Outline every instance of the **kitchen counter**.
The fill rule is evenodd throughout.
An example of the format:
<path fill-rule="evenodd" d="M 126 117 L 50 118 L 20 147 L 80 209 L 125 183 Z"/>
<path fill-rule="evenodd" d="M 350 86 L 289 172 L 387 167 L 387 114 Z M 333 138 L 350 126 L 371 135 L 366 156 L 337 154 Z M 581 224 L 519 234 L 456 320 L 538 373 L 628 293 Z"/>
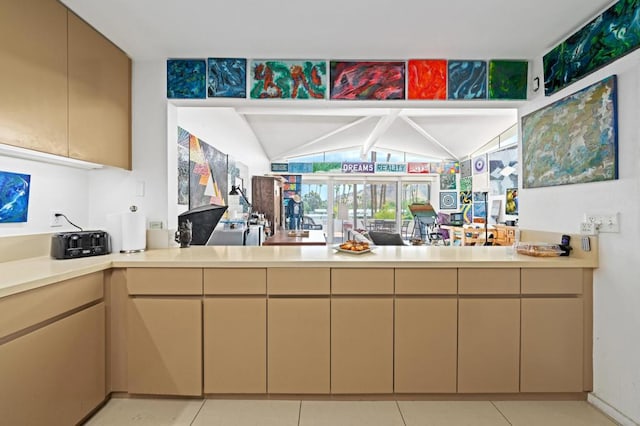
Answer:
<path fill-rule="evenodd" d="M 458 247 L 436 246 L 376 246 L 371 253 L 353 254 L 336 252 L 332 246 L 324 247 L 276 246 L 266 247 L 213 246 L 193 246 L 185 249 L 175 248 L 161 249 L 131 254 L 117 254 L 66 260 L 56 260 L 49 257 L 39 257 L 0 263 L 0 298 L 67 279 L 110 268 L 161 267 L 195 268 L 206 267 L 321 267 L 338 268 L 342 267 L 383 268 L 393 267 L 398 268 L 470 268 L 598 268 L 597 249 L 589 253 L 575 252 L 569 257 L 532 257 L 515 253 L 511 247 Z"/>

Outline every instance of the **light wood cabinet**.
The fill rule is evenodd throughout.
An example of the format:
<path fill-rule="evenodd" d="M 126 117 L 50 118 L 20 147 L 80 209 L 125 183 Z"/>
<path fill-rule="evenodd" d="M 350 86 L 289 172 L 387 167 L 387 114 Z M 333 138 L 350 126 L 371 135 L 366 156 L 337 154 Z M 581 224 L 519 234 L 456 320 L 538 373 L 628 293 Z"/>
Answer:
<path fill-rule="evenodd" d="M 394 369 L 394 392 L 399 393 L 455 393 L 457 385 L 457 269 L 395 269 L 395 278 Z"/>
<path fill-rule="evenodd" d="M 0 142 L 6 144 L 64 156 L 68 156 L 67 107 L 67 9 L 56 0 L 32 0 L 28 1 L 0 0 L 0 56 L 2 64 L 0 71 Z"/>
<path fill-rule="evenodd" d="M 154 298 L 138 297 L 130 298 L 127 315 L 128 335 L 128 392 L 136 394 L 181 395 L 202 395 L 202 299 L 176 298 Z"/>
<path fill-rule="evenodd" d="M 519 391 L 520 328 L 520 299 L 510 298 L 461 298 L 459 302 L 458 355 L 458 393 L 513 393 Z"/>
<path fill-rule="evenodd" d="M 105 399 L 105 310 L 104 303 L 100 303 L 52 323 L 0 346 L 0 411 L 2 415 L 1 423 L 9 425 L 65 425 L 77 424 Z"/>
<path fill-rule="evenodd" d="M 204 310 L 204 393 L 248 393 L 255 394 L 266 393 L 266 365 L 267 361 L 266 346 L 266 315 L 266 269 L 230 269 L 204 269 L 204 287 L 205 291 Z"/>
<path fill-rule="evenodd" d="M 270 222 L 271 226 L 272 234 L 284 226 L 283 203 L 282 182 L 280 178 L 268 176 L 252 176 L 252 201 L 253 211 L 264 213 L 266 219 Z"/>
<path fill-rule="evenodd" d="M 127 55 L 76 15 L 68 11 L 68 32 L 69 148 L 69 156 L 73 158 L 127 169 L 131 169 L 131 62 Z"/>

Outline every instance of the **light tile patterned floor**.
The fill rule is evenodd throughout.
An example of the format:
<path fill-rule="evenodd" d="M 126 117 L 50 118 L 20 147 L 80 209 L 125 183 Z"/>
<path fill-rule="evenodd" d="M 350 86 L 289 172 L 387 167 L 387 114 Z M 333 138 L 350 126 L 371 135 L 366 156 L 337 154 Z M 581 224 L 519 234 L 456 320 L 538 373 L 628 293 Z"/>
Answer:
<path fill-rule="evenodd" d="M 452 426 L 608 426 L 616 425 L 610 419 L 586 402 L 580 401 L 378 401 L 296 401 L 274 400 L 224 400 L 209 399 L 205 400 L 179 399 L 120 399 L 114 398 L 86 424 L 92 426 L 180 426 L 184 425 L 205 426 Z"/>

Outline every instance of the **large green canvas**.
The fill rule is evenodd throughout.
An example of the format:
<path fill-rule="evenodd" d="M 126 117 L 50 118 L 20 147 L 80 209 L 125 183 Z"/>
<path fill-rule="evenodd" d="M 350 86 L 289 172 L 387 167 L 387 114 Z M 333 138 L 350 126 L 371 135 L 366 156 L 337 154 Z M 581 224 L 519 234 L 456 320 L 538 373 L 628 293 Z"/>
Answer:
<path fill-rule="evenodd" d="M 266 99 L 270 98 L 291 99 L 324 99 L 326 91 L 326 61 L 295 61 L 273 60 L 257 60 L 252 62 L 251 70 L 250 95 L 251 99 Z"/>
<path fill-rule="evenodd" d="M 489 99 L 522 100 L 527 99 L 527 84 L 528 62 L 524 61 L 498 60 L 493 60 L 489 62 Z"/>

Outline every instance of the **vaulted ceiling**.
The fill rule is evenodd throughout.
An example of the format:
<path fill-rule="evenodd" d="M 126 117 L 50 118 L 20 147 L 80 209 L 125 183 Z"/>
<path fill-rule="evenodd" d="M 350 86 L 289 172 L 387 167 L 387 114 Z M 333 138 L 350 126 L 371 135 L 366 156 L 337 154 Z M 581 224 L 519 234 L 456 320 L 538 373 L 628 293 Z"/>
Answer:
<path fill-rule="evenodd" d="M 231 57 L 287 59 L 403 60 L 414 58 L 475 59 L 517 59 L 534 60 L 614 2 L 610 0 L 548 0 L 526 1 L 502 0 L 473 0 L 443 1 L 407 0 L 392 2 L 377 0 L 327 0 L 320 2 L 285 0 L 266 1 L 244 0 L 226 1 L 192 0 L 61 0 L 64 4 L 99 30 L 137 61 L 200 57 Z M 290 156 L 347 148 L 358 148 L 363 154 L 375 148 L 403 151 L 435 158 L 463 158 L 517 122 L 516 110 L 523 102 L 457 101 L 424 102 L 410 101 L 360 102 L 338 101 L 278 101 L 246 100 L 240 101 L 202 100 L 176 103 L 181 107 L 211 108 L 214 115 L 216 106 L 232 107 L 250 127 L 271 161 L 280 161 Z"/>

